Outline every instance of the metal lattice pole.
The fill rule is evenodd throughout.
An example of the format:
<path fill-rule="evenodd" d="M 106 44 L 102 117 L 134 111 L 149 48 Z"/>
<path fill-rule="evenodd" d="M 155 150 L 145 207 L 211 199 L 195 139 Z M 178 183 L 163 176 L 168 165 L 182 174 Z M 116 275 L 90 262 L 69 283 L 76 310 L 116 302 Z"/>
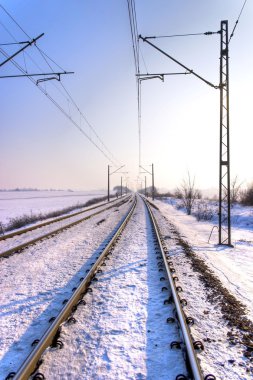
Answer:
<path fill-rule="evenodd" d="M 231 226 L 230 207 L 231 209 L 230 200 L 230 157 L 229 134 L 229 66 L 228 43 L 228 20 L 224 21 L 221 21 L 220 42 L 220 86 L 219 84 L 220 92 L 220 141 L 219 164 L 219 244 L 226 245 L 231 245 Z"/>
<path fill-rule="evenodd" d="M 107 177 L 108 181 L 108 188 L 107 191 L 108 189 L 107 197 L 108 203 L 110 200 L 110 167 L 108 164 L 108 174 L 107 172 L 108 179 Z"/>
<path fill-rule="evenodd" d="M 153 201 L 155 196 L 154 181 L 154 165 L 152 162 L 152 199 Z"/>

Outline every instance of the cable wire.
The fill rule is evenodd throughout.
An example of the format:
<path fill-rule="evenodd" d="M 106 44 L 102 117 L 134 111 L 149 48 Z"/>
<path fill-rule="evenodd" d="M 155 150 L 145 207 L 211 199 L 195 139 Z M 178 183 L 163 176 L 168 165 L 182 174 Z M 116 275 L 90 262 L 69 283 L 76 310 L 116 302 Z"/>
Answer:
<path fill-rule="evenodd" d="M 137 24 L 137 17 L 136 13 L 135 0 L 127 0 L 128 6 L 128 10 L 130 26 L 132 41 L 133 52 L 134 56 L 135 70 L 136 80 L 137 92 L 138 114 L 138 129 L 139 151 L 139 167 L 140 169 L 141 161 L 141 84 L 139 79 L 138 76 L 140 74 L 139 59 L 139 55 L 140 51 L 139 46 L 138 29 Z"/>
<path fill-rule="evenodd" d="M 27 74 L 28 79 L 34 84 L 35 84 L 42 93 L 47 96 L 48 99 L 66 116 L 82 134 L 100 151 L 111 163 L 115 165 L 115 161 L 114 163 L 111 158 L 97 145 L 87 134 L 72 118 L 57 102 L 53 99 L 43 87 L 38 84 L 37 84 L 36 80 L 31 77 Z M 15 67 L 21 71 L 21 72 L 26 73 L 24 68 L 17 63 L 14 59 L 9 60 L 12 62 Z M 1 48 L 0 47 L 0 52 L 7 58 L 9 58 L 9 55 Z"/>
<path fill-rule="evenodd" d="M 215 32 L 207 31 L 209 32 L 195 33 L 179 34 L 169 35 L 153 36 L 144 37 L 147 39 L 152 39 L 165 38 L 182 37 L 194 36 L 201 35 L 206 35 L 220 34 L 220 31 Z"/>
<path fill-rule="evenodd" d="M 12 43 L 14 42 L 10 43 L 0 43 L 0 46 L 7 46 L 11 45 L 26 44 L 30 42 L 28 41 L 24 41 L 20 42 L 16 42 Z"/>
<path fill-rule="evenodd" d="M 234 33 L 237 26 L 239 22 L 239 20 L 240 18 L 244 8 L 246 4 L 247 0 L 245 0 L 240 12 L 238 17 L 236 21 L 233 29 L 228 42 L 229 44 L 231 39 L 234 35 Z"/>
<path fill-rule="evenodd" d="M 113 159 L 113 160 L 118 161 L 106 146 L 98 135 L 95 129 L 88 120 L 87 118 L 81 111 L 74 100 L 72 96 L 63 84 L 60 81 L 60 84 L 63 89 L 67 95 L 69 97 L 67 98 L 68 104 L 69 107 L 69 101 L 71 102 L 78 112 L 81 118 L 82 117 L 84 119 L 86 123 L 93 132 L 101 144 L 107 152 Z M 45 61 L 51 70 L 53 71 L 53 69 L 46 58 L 46 57 L 49 59 L 58 66 L 61 70 L 66 71 L 54 61 L 40 49 L 38 48 L 42 54 L 42 56 Z M 57 86 L 56 86 L 57 88 L 59 87 Z"/>
<path fill-rule="evenodd" d="M 68 91 L 60 81 L 60 84 L 64 91 L 63 93 L 58 86 L 54 83 L 52 83 L 55 88 L 64 96 L 67 101 L 69 106 L 69 101 L 72 103 L 86 123 L 92 131 L 100 143 L 107 152 L 106 154 L 82 129 L 77 123 L 75 123 L 70 114 L 70 109 L 69 112 L 69 116 L 67 113 L 48 93 L 44 88 L 39 85 L 35 80 L 28 75 L 28 79 L 30 79 L 64 114 L 69 118 L 88 139 L 94 145 L 103 153 L 110 162 L 117 165 L 119 161 L 118 161 L 106 146 L 98 135 L 95 129 L 91 124 L 86 117 L 80 110 L 73 98 Z M 48 61 L 49 60 L 52 62 L 59 68 L 64 72 L 67 72 L 41 49 L 35 43 L 35 46 L 39 52 L 45 62 L 53 73 L 54 70 Z M 0 4 L 0 6 L 2 9 L 21 30 L 27 37 L 31 38 L 21 26 L 7 10 Z M 27 68 L 24 70 L 18 63 L 13 60 L 11 60 L 14 65 L 21 71 L 27 74 Z M 43 70 L 32 58 L 27 52 L 24 52 L 40 71 L 43 72 Z M 3 27 L 10 36 L 18 43 L 16 39 L 12 34 L 5 26 L 2 22 L 0 22 Z M 3 51 L 2 52 L 7 58 L 8 54 Z M 26 67 L 25 55 L 24 57 L 24 62 Z M 65 94 L 67 94 L 67 98 Z"/>

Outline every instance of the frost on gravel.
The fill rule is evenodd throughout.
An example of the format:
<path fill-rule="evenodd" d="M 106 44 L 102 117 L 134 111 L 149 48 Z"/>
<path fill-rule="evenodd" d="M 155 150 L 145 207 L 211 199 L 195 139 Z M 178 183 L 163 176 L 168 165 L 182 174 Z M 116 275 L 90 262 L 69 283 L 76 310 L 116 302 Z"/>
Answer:
<path fill-rule="evenodd" d="M 112 205 L 108 205 L 104 204 L 98 207 L 94 210 L 86 210 L 81 214 L 73 216 L 70 215 L 70 217 L 66 219 L 56 222 L 47 225 L 25 233 L 0 241 L 0 254 L 19 245 L 23 244 L 39 237 L 48 233 L 50 233 L 58 229 L 63 227 L 68 224 L 74 223 L 74 222 L 87 217 L 108 207 L 112 210 L 112 208 L 117 206 L 120 201 Z"/>
<path fill-rule="evenodd" d="M 247 256 L 247 263 L 249 267 L 246 271 L 244 281 L 240 281 L 240 277 L 235 275 L 240 271 L 235 267 L 240 265 L 241 257 L 236 257 L 231 248 L 221 250 L 213 244 L 208 245 L 203 239 L 208 238 L 207 229 L 211 226 L 207 223 L 198 223 L 194 219 L 173 208 L 156 200 L 159 211 L 155 210 L 156 216 L 179 278 L 184 291 L 184 295 L 188 302 L 186 309 L 186 314 L 195 318 L 195 323 L 192 329 L 194 338 L 203 341 L 205 349 L 199 356 L 204 373 L 212 373 L 219 379 L 228 379 L 238 380 L 251 379 L 253 374 L 252 355 L 252 321 L 250 312 L 252 305 L 252 293 L 246 291 L 252 287 L 252 279 L 249 275 L 252 270 L 253 257 Z M 234 258 L 234 265 L 229 265 Z M 228 254 L 232 254 L 232 259 Z M 237 292 L 234 291 L 236 285 Z"/>
<path fill-rule="evenodd" d="M 33 340 L 39 338 L 49 325 L 48 320 L 59 312 L 62 307 L 62 302 L 72 294 L 72 288 L 78 284 L 81 276 L 83 276 L 96 255 L 100 245 L 108 239 L 108 232 L 115 228 L 129 207 L 129 203 L 120 207 L 115 207 L 46 240 L 41 241 L 19 253 L 6 258 L 1 258 L 1 272 L 0 285 L 1 303 L 0 326 L 1 333 L 0 350 L 1 361 L 0 366 L 0 379 L 5 378 L 10 371 L 16 371 L 31 350 L 31 344 Z M 103 223 L 97 224 L 102 218 L 106 219 Z"/>
<path fill-rule="evenodd" d="M 143 204 L 139 199 L 136 210 L 115 248 L 103 268 L 103 272 L 97 275 L 98 280 L 92 284 L 92 293 L 88 293 L 84 298 L 87 304 L 79 307 L 74 316 L 78 322 L 73 325 L 64 324 L 61 338 L 65 347 L 61 350 L 55 350 L 49 349 L 43 357 L 44 361 L 40 369 L 47 379 L 80 379 L 80 373 L 82 379 L 106 380 L 111 379 L 123 380 L 128 379 L 149 379 L 174 380 L 179 373 L 186 373 L 182 350 L 170 349 L 170 342 L 179 339 L 176 324 L 166 324 L 167 318 L 173 315 L 173 305 L 164 305 L 164 300 L 168 298 L 168 292 L 162 292 L 162 287 L 168 284 L 160 280 L 161 275 L 157 263 L 150 223 Z"/>

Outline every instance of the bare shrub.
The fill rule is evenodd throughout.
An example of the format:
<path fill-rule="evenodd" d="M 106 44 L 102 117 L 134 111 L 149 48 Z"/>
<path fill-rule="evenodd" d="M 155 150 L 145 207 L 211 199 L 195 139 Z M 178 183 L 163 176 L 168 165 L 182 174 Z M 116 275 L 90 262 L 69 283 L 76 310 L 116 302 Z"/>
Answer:
<path fill-rule="evenodd" d="M 212 220 L 214 215 L 215 215 L 215 211 L 214 210 L 207 201 L 203 200 L 202 200 L 197 203 L 197 206 L 193 213 L 193 214 L 197 219 L 198 221 L 203 220 L 208 221 Z"/>
<path fill-rule="evenodd" d="M 249 206 L 253 206 L 253 184 L 250 184 L 247 189 L 241 192 L 241 203 L 244 205 Z"/>
<path fill-rule="evenodd" d="M 100 197 L 91 199 L 86 202 L 87 203 L 81 204 L 79 203 L 73 206 L 67 207 L 60 210 L 53 211 L 46 213 L 41 213 L 35 214 L 37 213 L 26 214 L 12 218 L 10 219 L 8 224 L 5 227 L 5 231 L 9 231 L 23 227 L 29 224 L 33 223 L 47 219 L 57 217 L 81 208 L 90 206 L 95 204 L 106 200 L 108 196 L 103 196 L 105 197 Z"/>
<path fill-rule="evenodd" d="M 201 192 L 199 190 L 195 189 L 195 178 L 191 179 L 189 172 L 188 171 L 188 175 L 187 179 L 184 179 L 182 183 L 181 187 L 176 189 L 176 193 L 180 196 L 179 199 L 182 199 L 182 202 L 186 210 L 187 214 L 187 215 L 191 215 L 193 206 L 194 206 L 196 199 L 197 199 L 201 196 Z"/>
<path fill-rule="evenodd" d="M 44 215 L 40 213 L 38 214 L 34 214 L 30 213 L 32 214 L 24 214 L 24 215 L 11 218 L 7 226 L 6 227 L 6 231 L 8 231 L 20 228 L 24 226 L 35 222 L 39 220 L 43 220 L 44 219 Z"/>
<path fill-rule="evenodd" d="M 182 199 L 182 193 L 180 188 L 176 188 L 176 190 L 174 192 L 174 197 L 178 199 Z"/>
<path fill-rule="evenodd" d="M 180 210 L 184 208 L 184 204 L 181 202 L 177 203 L 176 204 L 176 209 Z"/>
<path fill-rule="evenodd" d="M 242 183 L 239 183 L 238 180 L 238 176 L 235 176 L 232 181 L 231 183 L 230 196 L 231 203 L 233 204 L 239 201 L 241 194 L 241 189 Z"/>
<path fill-rule="evenodd" d="M 0 222 L 0 232 L 3 236 L 4 234 L 4 224 L 3 226 L 2 222 Z"/>

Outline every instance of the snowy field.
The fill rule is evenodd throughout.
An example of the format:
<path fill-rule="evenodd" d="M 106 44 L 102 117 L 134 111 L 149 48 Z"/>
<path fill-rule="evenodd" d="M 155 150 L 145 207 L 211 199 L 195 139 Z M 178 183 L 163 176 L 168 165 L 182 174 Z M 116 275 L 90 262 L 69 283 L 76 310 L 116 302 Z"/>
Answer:
<path fill-rule="evenodd" d="M 115 379 L 163 379 L 174 380 L 177 373 L 185 371 L 180 350 L 170 350 L 170 340 L 177 340 L 173 326 L 166 324 L 166 318 L 172 315 L 173 305 L 164 306 L 165 293 L 161 292 L 161 286 L 153 244 L 150 224 L 143 204 L 139 198 L 134 214 L 107 264 L 92 287 L 93 292 L 86 295 L 86 304 L 76 311 L 77 324 L 69 326 L 64 323 L 62 337 L 66 348 L 62 350 L 48 349 L 45 354 L 45 360 L 40 369 L 48 379 L 80 379 L 80 373 L 84 374 L 83 378 L 100 380 Z M 203 373 L 215 375 L 217 380 L 251 380 L 253 373 L 252 359 L 245 358 L 244 334 L 234 324 L 232 329 L 222 309 L 223 298 L 218 293 L 211 299 L 210 295 L 216 285 L 212 281 L 209 290 L 205 286 L 201 274 L 179 242 L 179 236 L 187 243 L 196 257 L 202 260 L 226 291 L 245 306 L 245 317 L 253 323 L 253 245 L 252 208 L 239 206 L 233 207 L 232 241 L 235 247 L 218 246 L 216 229 L 208 243 L 209 235 L 216 221 L 197 221 L 196 217 L 187 215 L 182 209 L 177 209 L 177 200 L 154 201 L 159 210 L 153 210 L 179 279 L 178 283 L 183 289 L 183 297 L 188 301 L 185 309 L 186 315 L 193 317 L 195 322 L 191 329 L 194 340 L 201 340 L 204 344 L 204 351 L 198 353 Z M 129 203 L 113 208 L 51 239 L 40 242 L 21 253 L 2 260 L 1 265 L 2 274 L 0 284 L 2 313 L 0 319 L 2 337 L 0 341 L 0 353 L 2 357 L 0 368 L 0 378 L 4 378 L 9 370 L 15 370 L 30 350 L 30 344 L 48 324 L 48 319 L 60 310 L 63 299 L 68 298 L 72 288 L 94 258 L 102 242 L 108 239 L 109 231 L 114 228 L 129 207 Z M 211 201 L 210 206 L 215 209 L 216 204 Z"/>
<path fill-rule="evenodd" d="M 186 238 L 193 248 L 193 250 L 206 260 L 212 269 L 230 290 L 241 300 L 245 303 L 249 311 L 249 315 L 253 322 L 253 207 L 245 207 L 238 205 L 232 208 L 232 242 L 234 248 L 217 245 L 218 241 L 218 237 L 217 228 L 214 231 L 208 244 L 209 237 L 214 224 L 217 224 L 217 219 L 209 222 L 203 221 L 199 221 L 193 216 L 188 216 L 183 210 L 179 210 L 174 206 L 171 205 L 171 199 L 164 202 L 160 201 L 155 201 L 160 210 L 164 215 L 168 217 Z"/>
<path fill-rule="evenodd" d="M 1 336 L 0 341 L 0 380 L 4 379 L 10 371 L 17 369 L 30 351 L 32 341 L 40 336 L 48 326 L 48 320 L 61 310 L 63 300 L 70 297 L 73 287 L 79 283 L 80 277 L 84 275 L 99 251 L 102 243 L 108 240 L 109 231 L 115 228 L 130 206 L 127 202 L 119 208 L 117 206 L 80 224 L 57 235 L 50 239 L 41 241 L 35 245 L 29 247 L 23 252 L 1 260 L 1 273 L 0 286 L 1 302 L 0 325 Z"/>
<path fill-rule="evenodd" d="M 101 380 L 142 380 L 147 379 L 174 380 L 178 374 L 186 372 L 182 351 L 170 349 L 170 343 L 179 339 L 177 325 L 166 323 L 167 317 L 173 315 L 174 304 L 164 306 L 164 301 L 168 296 L 167 292 L 160 291 L 163 285 L 159 279 L 161 275 L 158 267 L 148 214 L 142 201 L 138 200 L 137 206 L 132 218 L 126 228 L 103 272 L 97 276 L 98 280 L 92 287 L 93 291 L 85 297 L 87 304 L 79 309 L 75 315 L 77 323 L 71 326 L 65 324 L 62 333 L 67 349 L 63 351 L 49 349 L 44 357 L 44 362 L 40 368 L 46 379 Z"/>
<path fill-rule="evenodd" d="M 11 218 L 29 214 L 45 213 L 62 209 L 66 207 L 82 204 L 93 198 L 102 197 L 106 195 L 106 191 L 88 191 L 84 192 L 72 191 L 12 191 L 0 192 L 0 222 L 5 226 Z"/>
<path fill-rule="evenodd" d="M 216 293 L 218 297 L 212 297 L 212 282 L 209 289 L 205 288 L 201 272 L 195 269 L 192 262 L 178 242 L 178 238 L 172 231 L 176 229 L 184 241 L 188 242 L 195 256 L 204 262 L 217 279 L 221 281 L 221 285 L 246 308 L 245 315 L 249 322 L 253 323 L 253 245 L 252 208 L 239 206 L 233 207 L 233 217 L 232 240 L 234 248 L 217 245 L 218 240 L 217 231 L 213 234 L 209 244 L 208 242 L 209 236 L 215 222 L 198 221 L 194 216 L 188 216 L 184 211 L 177 208 L 171 204 L 171 200 L 163 201 L 156 200 L 155 204 L 159 209 L 156 214 L 171 257 L 173 261 L 187 300 L 187 314 L 195 318 L 193 332 L 195 339 L 204 340 L 205 354 L 200 355 L 201 366 L 205 372 L 215 374 L 217 379 L 249 380 L 253 378 L 252 354 L 250 348 L 248 352 L 251 357 L 251 361 L 245 357 L 244 333 L 239 329 L 230 327 L 222 311 L 222 304 L 219 300 L 220 294 Z M 237 314 L 236 305 L 231 314 Z"/>

